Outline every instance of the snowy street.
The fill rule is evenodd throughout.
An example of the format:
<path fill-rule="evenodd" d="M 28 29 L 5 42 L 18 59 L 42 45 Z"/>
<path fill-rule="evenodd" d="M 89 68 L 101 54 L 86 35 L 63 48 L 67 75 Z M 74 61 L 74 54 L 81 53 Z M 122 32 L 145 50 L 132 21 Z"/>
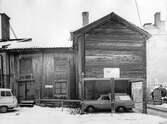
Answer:
<path fill-rule="evenodd" d="M 61 108 L 53 108 L 45 107 L 35 106 L 32 108 L 17 108 L 16 111 L 12 111 L 7 113 L 1 113 L 0 116 L 0 124 L 48 124 L 46 123 L 51 124 L 55 123 L 60 124 L 91 124 L 98 124 L 105 123 L 105 124 L 113 122 L 111 123 L 114 124 L 150 124 L 165 124 L 167 123 L 167 119 L 162 118 L 157 116 L 147 115 L 139 113 L 118 113 L 114 114 L 108 113 L 97 113 L 80 115 L 78 114 L 71 114 L 72 112 L 72 110 L 65 108 L 64 107 L 63 112 Z"/>

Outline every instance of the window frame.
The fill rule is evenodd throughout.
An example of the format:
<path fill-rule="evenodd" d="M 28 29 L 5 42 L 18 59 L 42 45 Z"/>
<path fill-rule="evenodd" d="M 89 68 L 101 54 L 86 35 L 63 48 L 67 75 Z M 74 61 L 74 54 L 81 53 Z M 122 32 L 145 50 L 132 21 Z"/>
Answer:
<path fill-rule="evenodd" d="M 33 58 L 28 56 L 29 57 L 21 57 L 19 60 L 19 74 L 21 75 L 32 74 L 33 70 Z M 25 74 L 24 70 L 25 71 L 23 67 L 22 69 L 22 65 L 26 65 L 24 64 L 28 63 L 30 62 L 30 72 L 26 72 Z"/>
<path fill-rule="evenodd" d="M 67 91 L 68 85 L 67 84 L 67 80 L 60 80 L 62 81 L 55 80 L 55 92 L 53 92 L 57 95 L 65 95 L 65 97 L 68 93 L 68 89 Z M 59 84 L 59 87 L 56 87 L 56 84 Z M 62 86 L 62 84 L 65 84 L 65 86 Z M 59 92 L 56 91 L 59 90 Z M 64 93 L 64 91 L 65 91 L 65 92 Z"/>
<path fill-rule="evenodd" d="M 0 91 L 1 92 L 0 95 L 1 97 L 10 97 L 13 96 L 12 92 L 10 91 L 5 91 Z M 10 93 L 10 96 L 6 94 L 8 93 L 6 92 Z M 2 92 L 5 94 L 2 96 Z"/>

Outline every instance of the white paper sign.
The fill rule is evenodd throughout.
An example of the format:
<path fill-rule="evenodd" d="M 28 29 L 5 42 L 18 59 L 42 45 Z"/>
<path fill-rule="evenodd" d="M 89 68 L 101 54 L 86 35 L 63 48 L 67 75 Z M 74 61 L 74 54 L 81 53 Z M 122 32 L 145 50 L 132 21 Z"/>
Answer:
<path fill-rule="evenodd" d="M 120 78 L 120 68 L 104 68 L 104 78 Z"/>
<path fill-rule="evenodd" d="M 45 85 L 45 88 L 53 88 L 53 85 Z"/>

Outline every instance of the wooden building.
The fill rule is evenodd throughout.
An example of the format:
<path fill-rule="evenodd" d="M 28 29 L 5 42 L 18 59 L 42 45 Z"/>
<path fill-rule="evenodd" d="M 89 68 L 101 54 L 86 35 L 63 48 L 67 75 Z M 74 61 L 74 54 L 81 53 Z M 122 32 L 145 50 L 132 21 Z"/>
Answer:
<path fill-rule="evenodd" d="M 115 92 L 125 92 L 131 95 L 132 83 L 137 82 L 142 82 L 143 96 L 144 105 L 146 105 L 146 44 L 146 40 L 150 37 L 149 33 L 129 22 L 114 13 L 109 14 L 98 20 L 89 24 L 88 23 L 88 13 L 84 11 L 83 16 L 83 27 L 71 33 L 72 34 L 73 46 L 67 48 L 55 47 L 33 47 L 25 48 L 27 42 L 19 43 L 20 47 L 15 48 L 15 47 L 11 45 L 6 48 L 5 51 L 8 55 L 10 68 L 9 67 L 10 77 L 10 85 L 15 88 L 18 95 L 20 99 L 37 98 L 57 98 L 62 97 L 71 99 L 76 98 L 80 99 L 83 98 L 89 99 L 90 98 L 94 98 L 101 93 L 109 92 L 113 88 L 110 84 L 104 83 L 106 79 L 114 78 L 115 86 Z M 98 85 L 95 85 L 91 82 L 98 82 Z"/>
<path fill-rule="evenodd" d="M 129 90 L 131 90 L 131 82 L 143 81 L 144 87 L 143 92 L 146 92 L 146 41 L 150 36 L 150 34 L 138 27 L 122 18 L 114 13 L 112 13 L 96 21 L 85 25 L 81 28 L 77 30 L 72 33 L 73 40 L 76 72 L 76 79 L 78 91 L 77 92 L 79 98 L 91 98 L 89 97 L 85 97 L 86 92 L 92 92 L 87 94 L 97 95 L 98 89 L 101 94 L 101 89 L 106 90 L 102 87 L 111 87 L 111 85 L 105 86 L 104 81 L 100 82 L 104 84 L 94 86 L 90 83 L 94 80 L 94 82 L 101 78 L 111 77 L 115 78 L 115 84 L 117 92 L 124 91 L 128 93 Z M 83 15 L 83 20 L 88 20 L 88 13 L 84 12 Z M 107 74 L 107 71 L 111 72 L 109 77 Z M 92 90 L 87 91 L 86 89 L 90 88 L 91 86 Z M 144 101 L 146 101 L 146 97 L 143 97 Z M 97 90 L 95 93 L 94 90 Z M 85 92 L 82 91 L 85 90 Z M 146 93 L 143 94 L 146 95 Z"/>
<path fill-rule="evenodd" d="M 54 45 L 48 46 L 41 46 L 37 44 L 34 45 L 33 42 L 18 42 L 12 41 L 11 45 L 10 45 L 4 50 L 7 55 L 6 59 L 7 59 L 9 64 L 8 69 L 10 73 L 9 84 L 8 84 L 10 88 L 14 89 L 14 91 L 19 100 L 29 100 L 43 98 L 57 98 L 74 99 L 75 97 L 75 89 L 74 76 L 73 51 L 72 47 L 66 47 L 52 46 Z"/>

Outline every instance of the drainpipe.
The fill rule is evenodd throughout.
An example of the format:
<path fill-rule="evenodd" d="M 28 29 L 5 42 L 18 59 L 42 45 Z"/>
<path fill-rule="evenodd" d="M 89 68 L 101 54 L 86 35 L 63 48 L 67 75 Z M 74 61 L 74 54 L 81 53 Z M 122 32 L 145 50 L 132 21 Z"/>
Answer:
<path fill-rule="evenodd" d="M 0 75 L 2 80 L 1 84 L 2 83 L 1 85 L 3 85 L 0 87 L 4 88 L 4 81 L 3 68 L 3 57 L 4 56 L 0 55 L 1 61 L 1 75 Z"/>
<path fill-rule="evenodd" d="M 10 79 L 11 75 L 10 70 L 11 72 L 10 65 L 10 54 L 8 54 L 8 63 L 9 71 L 8 84 L 7 86 L 10 86 L 7 88 L 11 88 L 11 84 Z"/>

